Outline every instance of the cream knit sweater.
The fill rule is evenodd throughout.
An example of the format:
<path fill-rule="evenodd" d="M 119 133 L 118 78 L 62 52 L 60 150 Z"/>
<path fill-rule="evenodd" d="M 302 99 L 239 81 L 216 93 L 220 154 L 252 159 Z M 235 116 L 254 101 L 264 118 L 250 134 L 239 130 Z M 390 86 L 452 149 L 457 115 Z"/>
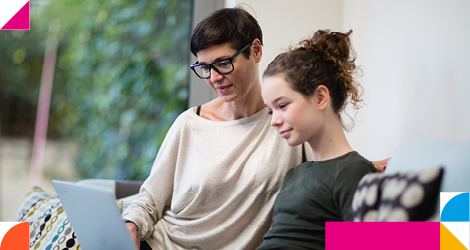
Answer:
<path fill-rule="evenodd" d="M 269 228 L 271 223 L 273 204 L 287 170 L 301 163 L 302 151 L 300 146 L 290 147 L 269 124 L 270 116 L 265 108 L 252 116 L 238 120 L 222 122 L 211 121 L 197 116 L 191 108 L 179 116 L 170 129 L 158 153 L 150 175 L 141 187 L 140 193 L 130 206 L 123 213 L 123 220 L 134 222 L 138 226 L 140 240 L 146 240 L 153 250 L 190 249 L 254 249 L 261 244 L 263 236 Z"/>

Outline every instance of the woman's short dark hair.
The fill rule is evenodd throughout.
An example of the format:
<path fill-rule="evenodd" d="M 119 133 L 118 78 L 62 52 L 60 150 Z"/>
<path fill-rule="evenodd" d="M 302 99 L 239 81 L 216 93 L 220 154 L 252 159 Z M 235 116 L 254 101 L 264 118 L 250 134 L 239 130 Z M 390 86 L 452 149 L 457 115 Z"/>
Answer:
<path fill-rule="evenodd" d="M 262 32 L 258 23 L 254 17 L 245 10 L 239 7 L 234 8 L 228 8 L 220 9 L 210 14 L 201 21 L 195 28 L 191 38 L 190 47 L 191 51 L 195 56 L 198 51 L 211 47 L 211 46 L 223 44 L 228 42 L 232 48 L 238 50 L 250 43 L 255 39 L 258 38 L 262 45 Z M 248 58 L 251 50 L 249 48 L 242 53 Z"/>

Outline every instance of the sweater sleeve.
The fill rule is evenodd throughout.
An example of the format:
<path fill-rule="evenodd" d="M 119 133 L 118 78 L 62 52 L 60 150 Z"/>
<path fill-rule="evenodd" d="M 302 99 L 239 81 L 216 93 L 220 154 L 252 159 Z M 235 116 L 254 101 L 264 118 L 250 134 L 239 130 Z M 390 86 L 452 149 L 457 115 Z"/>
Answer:
<path fill-rule="evenodd" d="M 142 241 L 148 239 L 153 233 L 154 227 L 161 218 L 165 208 L 170 206 L 174 183 L 175 169 L 180 147 L 180 135 L 181 129 L 184 124 L 184 120 L 181 115 L 174 123 L 169 130 L 160 148 L 152 167 L 151 173 L 141 186 L 139 193 L 133 202 L 125 210 L 122 215 L 123 220 L 132 222 L 136 224 L 138 228 L 139 237 Z"/>

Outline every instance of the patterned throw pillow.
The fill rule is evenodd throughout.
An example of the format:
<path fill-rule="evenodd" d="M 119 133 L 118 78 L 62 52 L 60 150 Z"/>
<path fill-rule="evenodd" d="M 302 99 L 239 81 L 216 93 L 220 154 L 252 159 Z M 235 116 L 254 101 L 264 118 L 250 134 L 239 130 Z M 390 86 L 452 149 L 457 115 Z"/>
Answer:
<path fill-rule="evenodd" d="M 59 199 L 56 195 L 45 193 L 40 187 L 34 187 L 26 196 L 16 216 L 15 221 L 22 222 L 30 222 L 30 250 L 60 250 L 67 249 L 80 250 L 81 248 L 78 242 L 73 229 L 70 224 Z"/>
<path fill-rule="evenodd" d="M 426 170 L 393 174 L 377 173 L 371 173 L 364 176 L 359 183 L 353 198 L 352 205 L 354 221 L 424 221 L 429 219 L 435 214 L 443 175 L 443 167 Z"/>

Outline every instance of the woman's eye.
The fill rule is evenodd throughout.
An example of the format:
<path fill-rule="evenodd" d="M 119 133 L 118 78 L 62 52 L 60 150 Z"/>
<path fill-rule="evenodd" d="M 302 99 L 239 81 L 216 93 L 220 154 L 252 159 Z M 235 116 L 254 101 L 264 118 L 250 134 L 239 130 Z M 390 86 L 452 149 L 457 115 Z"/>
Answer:
<path fill-rule="evenodd" d="M 218 68 L 223 69 L 227 69 L 231 68 L 231 62 L 229 60 L 226 60 L 222 61 L 215 63 L 215 66 Z"/>
<path fill-rule="evenodd" d="M 273 111 L 272 110 L 268 110 L 268 114 L 271 115 L 272 115 Z"/>

